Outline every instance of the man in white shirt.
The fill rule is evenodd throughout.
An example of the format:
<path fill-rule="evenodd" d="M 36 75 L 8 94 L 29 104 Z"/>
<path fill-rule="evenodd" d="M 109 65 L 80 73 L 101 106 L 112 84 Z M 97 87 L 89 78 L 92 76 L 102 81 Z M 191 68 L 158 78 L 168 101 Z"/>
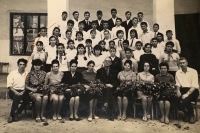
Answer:
<path fill-rule="evenodd" d="M 25 81 L 27 73 L 25 72 L 25 68 L 27 64 L 27 60 L 22 58 L 23 59 L 19 59 L 17 63 L 18 65 L 18 69 L 13 71 L 8 75 L 7 80 L 7 87 L 9 90 L 9 96 L 13 101 L 11 108 L 10 117 L 8 119 L 8 123 L 10 123 L 14 121 L 18 121 L 19 120 L 18 117 L 15 117 L 19 114 L 21 114 L 21 113 L 25 107 L 25 102 L 23 102 L 18 110 L 17 109 L 19 104 L 23 97 L 23 96 L 25 89 Z M 17 113 L 16 111 L 17 110 Z"/>
<path fill-rule="evenodd" d="M 155 23 L 153 26 L 154 37 L 157 37 L 157 34 L 162 32 L 159 32 L 159 24 Z"/>
<path fill-rule="evenodd" d="M 113 39 L 111 37 L 112 33 L 113 32 L 108 29 L 109 25 L 107 20 L 106 22 L 104 19 L 103 24 L 103 30 L 101 32 L 101 39 L 103 40 L 105 38 L 104 35 L 104 31 L 109 31 L 109 35 L 110 33 L 109 38 L 109 39 Z"/>
<path fill-rule="evenodd" d="M 96 37 L 94 38 L 101 40 L 101 35 L 100 31 L 97 30 L 97 21 L 92 21 L 92 28 L 93 29 L 88 30 L 88 34 L 92 34 L 90 33 L 91 31 L 92 30 L 96 31 Z M 89 38 L 91 38 L 91 35 L 89 35 Z"/>
<path fill-rule="evenodd" d="M 144 54 L 144 52 L 142 48 L 141 50 L 142 46 L 142 42 L 141 41 L 137 41 L 135 45 L 136 49 L 134 52 L 133 50 L 133 54 L 134 58 L 137 60 L 138 64 L 140 60 L 140 56 Z"/>
<path fill-rule="evenodd" d="M 139 26 L 142 22 L 146 22 L 147 23 L 147 27 L 150 32 L 150 27 L 148 22 L 144 20 L 143 21 L 144 14 L 141 12 L 140 11 L 137 15 L 137 16 L 139 20 L 138 22 Z"/>
<path fill-rule="evenodd" d="M 61 35 L 64 34 L 67 28 L 67 21 L 68 13 L 65 11 L 63 11 L 62 14 L 62 20 L 59 20 L 55 25 L 56 28 L 57 26 L 60 30 L 60 33 Z"/>
<path fill-rule="evenodd" d="M 175 104 L 177 105 L 178 109 L 183 111 L 184 112 L 186 117 L 184 120 L 186 123 L 186 121 L 190 123 L 191 124 L 195 123 L 196 119 L 194 115 L 193 107 L 191 103 L 191 101 L 195 101 L 198 98 L 199 94 L 198 74 L 197 71 L 189 67 L 187 67 L 188 63 L 186 58 L 182 57 L 179 60 L 179 62 L 181 69 L 179 69 L 176 73 L 175 79 L 176 81 L 177 93 L 178 99 L 174 99 Z"/>
<path fill-rule="evenodd" d="M 128 39 L 132 38 L 130 36 L 130 31 L 134 29 L 137 31 L 138 39 L 140 38 L 142 34 L 142 30 L 140 24 L 138 24 L 138 18 L 136 17 L 135 16 L 132 20 L 132 27 L 129 29 L 128 34 Z"/>
<path fill-rule="evenodd" d="M 117 18 L 116 21 L 116 26 L 112 28 L 112 36 L 113 40 L 115 38 L 117 38 L 117 34 L 116 36 L 117 31 L 121 30 L 125 33 L 124 34 L 123 38 L 125 39 L 126 37 L 126 33 L 125 28 L 121 26 L 122 20 L 121 18 Z"/>
<path fill-rule="evenodd" d="M 128 32 L 129 30 L 132 26 L 132 20 L 130 19 L 131 17 L 131 13 L 132 12 L 128 11 L 125 13 L 126 19 L 126 21 L 122 22 L 121 27 L 122 25 L 125 29 L 126 33 L 126 38 L 124 39 L 128 39 Z"/>
<path fill-rule="evenodd" d="M 112 10 L 111 8 L 111 12 L 112 18 L 111 17 L 108 21 L 109 25 L 109 30 L 112 30 L 113 26 L 114 28 L 116 24 L 116 18 L 119 18 L 115 15 L 117 15 L 117 10 L 113 8 Z"/>
<path fill-rule="evenodd" d="M 141 40 L 144 46 L 146 43 L 151 43 L 151 39 L 154 37 L 153 32 L 148 30 L 147 27 L 147 23 L 146 22 L 142 22 L 141 25 L 141 29 L 142 27 L 143 32 L 141 36 Z"/>
<path fill-rule="evenodd" d="M 79 28 L 78 26 L 79 22 L 78 17 L 79 19 L 79 12 L 78 11 L 74 11 L 73 13 L 73 17 L 75 18 L 71 19 L 74 21 L 74 25 L 73 30 L 77 31 Z"/>
<path fill-rule="evenodd" d="M 158 43 L 158 47 L 164 51 L 166 46 L 165 47 L 166 43 L 165 41 L 164 43 L 164 35 L 162 33 L 158 33 L 157 35 Z"/>
<path fill-rule="evenodd" d="M 159 61 L 160 57 L 164 52 L 165 51 L 161 49 L 157 46 L 158 42 L 157 38 L 152 38 L 152 50 L 151 48 L 152 54 L 154 54 Z"/>

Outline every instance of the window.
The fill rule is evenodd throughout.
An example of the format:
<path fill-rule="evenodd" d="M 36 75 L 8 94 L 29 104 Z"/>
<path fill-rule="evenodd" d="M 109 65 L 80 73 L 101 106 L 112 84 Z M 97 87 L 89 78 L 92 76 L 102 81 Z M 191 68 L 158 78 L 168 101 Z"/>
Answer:
<path fill-rule="evenodd" d="M 10 22 L 11 20 L 10 27 L 10 45 L 10 55 L 31 55 L 34 46 L 35 38 L 39 37 L 39 29 L 43 27 L 47 27 L 47 14 L 45 13 L 11 13 L 10 16 Z"/>

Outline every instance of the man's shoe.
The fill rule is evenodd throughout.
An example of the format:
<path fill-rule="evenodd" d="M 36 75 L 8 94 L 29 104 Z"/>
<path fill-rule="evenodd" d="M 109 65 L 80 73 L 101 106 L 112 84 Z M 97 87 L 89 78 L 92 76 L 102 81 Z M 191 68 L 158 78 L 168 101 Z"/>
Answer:
<path fill-rule="evenodd" d="M 10 123 L 14 122 L 13 121 L 13 118 L 11 116 L 9 117 L 7 122 Z"/>
<path fill-rule="evenodd" d="M 188 119 L 185 115 L 182 120 L 184 121 L 182 122 L 188 122 Z"/>
<path fill-rule="evenodd" d="M 190 119 L 189 123 L 192 124 L 194 124 L 196 121 L 195 115 L 194 117 L 193 115 Z"/>

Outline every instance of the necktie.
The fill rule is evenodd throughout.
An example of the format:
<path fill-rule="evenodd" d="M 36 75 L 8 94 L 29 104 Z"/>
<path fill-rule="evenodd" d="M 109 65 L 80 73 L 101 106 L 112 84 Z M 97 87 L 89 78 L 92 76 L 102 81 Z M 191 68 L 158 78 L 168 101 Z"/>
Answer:
<path fill-rule="evenodd" d="M 156 37 L 157 36 L 155 31 L 154 37 Z"/>
<path fill-rule="evenodd" d="M 91 54 L 91 51 L 89 47 L 88 48 L 88 58 Z"/>
<path fill-rule="evenodd" d="M 59 56 L 59 59 L 61 65 L 62 63 L 62 56 Z"/>
<path fill-rule="evenodd" d="M 119 40 L 118 44 L 119 45 L 117 46 L 122 48 L 122 46 L 121 41 L 123 40 Z"/>
<path fill-rule="evenodd" d="M 133 38 L 132 37 L 131 46 L 132 47 L 133 42 Z"/>

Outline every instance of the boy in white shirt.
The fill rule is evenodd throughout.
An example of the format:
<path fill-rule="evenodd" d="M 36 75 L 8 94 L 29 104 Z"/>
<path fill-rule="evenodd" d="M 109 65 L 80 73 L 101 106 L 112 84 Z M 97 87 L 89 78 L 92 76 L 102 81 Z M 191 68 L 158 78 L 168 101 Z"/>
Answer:
<path fill-rule="evenodd" d="M 96 39 L 97 39 L 101 40 L 101 36 L 100 31 L 97 30 L 97 22 L 96 21 L 92 21 L 92 29 L 88 30 L 88 33 L 92 32 L 90 31 L 92 30 L 96 31 Z M 92 36 L 88 37 L 91 38 L 91 37 Z"/>
<path fill-rule="evenodd" d="M 144 45 L 147 43 L 151 43 L 151 39 L 154 38 L 154 35 L 152 31 L 149 31 L 147 26 L 149 25 L 145 22 L 143 22 L 141 23 L 141 27 L 143 31 L 143 32 L 141 36 L 141 40 Z"/>
<path fill-rule="evenodd" d="M 121 30 L 125 33 L 124 34 L 123 38 L 126 38 L 126 35 L 125 28 L 121 26 L 122 20 L 121 18 L 117 18 L 116 21 L 116 26 L 112 28 L 112 36 L 113 40 L 115 38 L 117 38 L 117 34 L 116 34 L 118 30 Z"/>
<path fill-rule="evenodd" d="M 103 40 L 105 38 L 104 35 L 104 31 L 109 31 L 109 38 L 112 39 L 111 37 L 112 33 L 108 28 L 109 26 L 108 21 L 104 20 L 103 23 L 103 30 L 101 32 L 101 39 Z"/>
<path fill-rule="evenodd" d="M 106 43 L 105 46 L 106 49 L 109 49 L 109 42 L 111 39 L 110 38 L 110 34 L 108 30 L 105 30 L 104 33 L 104 39 L 103 39 L 105 42 Z"/>
<path fill-rule="evenodd" d="M 135 16 L 132 20 L 132 24 L 133 26 L 129 29 L 128 34 L 128 39 L 132 38 L 130 36 L 130 31 L 134 29 L 137 31 L 138 39 L 140 38 L 142 34 L 142 30 L 140 24 L 138 24 L 138 18 L 136 17 Z"/>
<path fill-rule="evenodd" d="M 115 48 L 116 50 L 116 55 L 119 59 L 120 57 L 119 49 L 118 51 L 115 45 L 115 41 L 111 40 L 110 42 L 109 40 L 109 47 L 108 51 L 110 51 L 111 48 Z"/>
<path fill-rule="evenodd" d="M 90 33 L 90 38 L 92 41 L 92 45 L 93 49 L 97 44 L 98 46 L 98 44 L 100 40 L 101 39 L 97 38 L 96 31 L 95 30 L 91 30 Z"/>
<path fill-rule="evenodd" d="M 137 61 L 138 63 L 140 60 L 140 56 L 144 54 L 144 52 L 142 48 L 142 46 L 143 46 L 141 41 L 137 41 L 135 44 L 136 49 L 137 50 L 133 51 L 133 55 L 134 57 Z"/>
<path fill-rule="evenodd" d="M 143 21 L 144 15 L 142 12 L 139 12 L 137 15 L 137 16 L 139 20 L 138 22 L 139 26 L 142 22 L 146 22 L 147 23 L 147 27 L 150 32 L 150 27 L 148 22 L 144 20 Z"/>
<path fill-rule="evenodd" d="M 61 35 L 64 34 L 67 28 L 67 21 L 68 13 L 65 11 L 63 11 L 62 14 L 62 20 L 61 20 L 55 24 L 55 27 L 58 27 L 60 30 Z"/>
<path fill-rule="evenodd" d="M 160 49 L 164 51 L 165 50 L 165 46 L 166 42 L 164 42 L 164 35 L 162 33 L 158 33 L 157 36 L 158 44 L 157 44 Z"/>
<path fill-rule="evenodd" d="M 165 52 L 161 50 L 163 49 L 161 49 L 157 46 L 158 42 L 157 38 L 153 38 L 152 41 L 152 50 L 151 48 L 152 54 L 154 54 L 159 61 L 160 57 L 160 56 Z"/>
<path fill-rule="evenodd" d="M 78 20 L 79 16 L 79 12 L 78 11 L 74 11 L 73 13 L 73 17 L 75 18 L 71 19 L 74 21 L 74 25 L 73 30 L 77 31 L 79 29 L 78 25 L 80 21 Z"/>

